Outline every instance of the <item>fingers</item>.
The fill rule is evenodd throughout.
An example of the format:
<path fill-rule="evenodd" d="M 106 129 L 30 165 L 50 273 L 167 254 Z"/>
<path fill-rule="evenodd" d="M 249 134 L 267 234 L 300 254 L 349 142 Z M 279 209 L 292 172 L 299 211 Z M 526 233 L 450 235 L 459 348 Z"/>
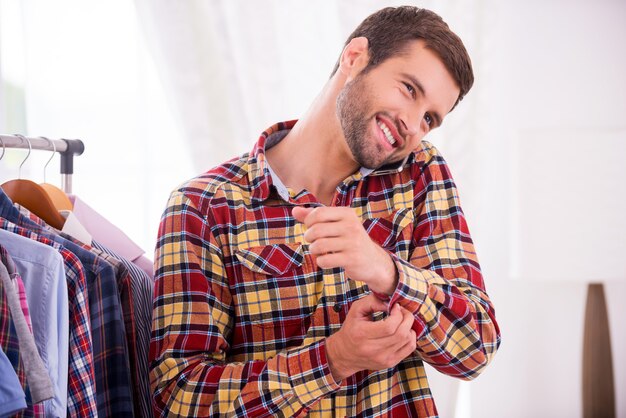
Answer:
<path fill-rule="evenodd" d="M 381 370 L 395 366 L 414 352 L 417 346 L 416 333 L 412 328 L 414 318 L 412 313 L 398 304 L 394 305 L 389 314 L 383 321 L 372 321 L 371 313 L 387 310 L 387 304 L 370 294 L 353 303 L 340 330 L 329 338 L 328 344 L 329 361 L 334 376 L 336 371 L 341 379 L 360 370 Z M 334 351 L 335 343 L 340 349 Z"/>
<path fill-rule="evenodd" d="M 323 238 L 334 238 L 342 236 L 345 232 L 341 224 L 337 222 L 330 222 L 328 223 L 318 223 L 308 227 L 304 235 L 304 239 L 309 243 L 313 243 Z"/>
<path fill-rule="evenodd" d="M 416 332 L 410 327 L 414 320 L 413 316 L 410 312 L 403 308 L 399 308 L 398 311 L 403 319 L 393 335 L 375 340 L 379 343 L 379 351 L 381 355 L 380 361 L 380 365 L 387 368 L 394 366 L 412 354 L 417 349 L 417 339 Z"/>
<path fill-rule="evenodd" d="M 399 305 L 394 305 L 400 307 L 402 318 L 401 322 L 398 326 L 396 332 L 398 334 L 405 335 L 409 334 L 412 329 L 413 324 L 415 320 L 414 316 L 411 312 L 404 308 Z"/>
<path fill-rule="evenodd" d="M 297 221 L 303 223 L 306 227 L 306 231 L 304 237 L 307 242 L 312 243 L 322 238 L 330 238 L 339 237 L 347 233 L 345 226 L 340 221 L 344 219 L 348 215 L 354 215 L 353 209 L 347 208 L 338 208 L 318 207 L 314 208 L 294 207 L 292 210 L 292 214 Z"/>
<path fill-rule="evenodd" d="M 317 208 L 306 216 L 304 223 L 307 228 L 304 234 L 304 238 L 306 242 L 310 243 L 310 251 L 314 254 L 324 254 L 332 252 L 337 252 L 350 249 L 350 245 L 354 239 L 360 236 L 359 233 L 364 232 L 361 223 L 343 222 L 341 216 L 335 217 L 335 211 L 322 211 L 321 208 Z"/>
<path fill-rule="evenodd" d="M 368 294 L 353 303 L 351 307 L 348 315 L 355 315 L 359 317 L 365 317 L 370 318 L 372 314 L 376 312 L 387 311 L 388 307 L 387 303 L 379 299 L 372 294 Z"/>
<path fill-rule="evenodd" d="M 368 319 L 370 320 L 362 325 L 370 339 L 388 339 L 396 334 L 400 325 L 402 324 L 404 318 L 401 309 L 399 305 L 395 305 L 384 320 L 380 321 L 371 321 L 371 313 Z M 387 345 L 395 344 L 391 339 Z"/>
<path fill-rule="evenodd" d="M 356 217 L 356 214 L 352 208 L 346 207 L 327 207 L 301 208 L 297 207 L 292 210 L 292 214 L 299 222 L 303 222 L 307 228 L 319 223 L 333 222 L 337 222 L 347 218 L 347 217 L 352 216 Z M 306 214 L 299 209 L 306 209 Z M 297 217 L 303 215 L 302 219 Z"/>
<path fill-rule="evenodd" d="M 405 358 L 415 351 L 417 344 L 417 337 L 416 333 L 412 328 L 415 319 L 412 313 L 404 308 L 401 308 L 403 317 L 403 321 L 398 328 L 397 334 L 401 337 L 401 346 L 396 353 L 398 357 L 401 360 Z"/>
<path fill-rule="evenodd" d="M 410 333 L 415 319 L 412 313 L 396 303 L 392 308 L 387 317 L 383 321 L 369 322 L 362 325 L 371 339 L 388 339 L 388 346 L 394 346 L 400 343 L 403 345 L 405 344 L 404 338 Z"/>
<path fill-rule="evenodd" d="M 386 333 L 382 336 L 388 337 L 397 334 L 402 326 L 406 320 L 406 316 L 404 313 L 405 309 L 400 306 L 399 304 L 395 304 L 391 309 L 388 316 L 381 323 L 385 325 L 384 329 L 381 329 L 381 332 Z"/>
<path fill-rule="evenodd" d="M 301 207 L 297 206 L 299 207 L 294 207 L 292 210 L 292 216 L 299 222 L 304 223 L 305 218 L 316 208 L 311 208 Z"/>
<path fill-rule="evenodd" d="M 406 335 L 404 341 L 405 339 L 405 344 L 400 347 L 394 354 L 396 364 L 412 354 L 417 348 L 417 336 L 415 331 L 411 329 Z"/>
<path fill-rule="evenodd" d="M 347 244 L 343 240 L 337 239 L 325 238 L 321 238 L 310 243 L 309 245 L 309 250 L 312 254 L 317 256 L 326 254 L 331 253 L 336 253 L 344 250 Z"/>

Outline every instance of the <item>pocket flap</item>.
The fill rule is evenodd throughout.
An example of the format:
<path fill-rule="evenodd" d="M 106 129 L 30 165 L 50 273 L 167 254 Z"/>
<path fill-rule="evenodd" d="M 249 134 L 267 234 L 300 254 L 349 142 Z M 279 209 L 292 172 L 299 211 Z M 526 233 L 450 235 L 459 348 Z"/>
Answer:
<path fill-rule="evenodd" d="M 363 225 L 370 237 L 376 242 L 383 247 L 388 247 L 394 243 L 399 235 L 405 227 L 412 223 L 414 219 L 413 212 L 408 209 L 404 208 L 395 211 L 383 217 L 366 219 L 363 223 Z"/>
<path fill-rule="evenodd" d="M 236 255 L 240 262 L 249 269 L 255 272 L 273 276 L 282 276 L 287 272 L 302 265 L 304 258 L 302 244 L 294 243 L 290 244 L 277 244 L 239 249 L 236 251 Z"/>

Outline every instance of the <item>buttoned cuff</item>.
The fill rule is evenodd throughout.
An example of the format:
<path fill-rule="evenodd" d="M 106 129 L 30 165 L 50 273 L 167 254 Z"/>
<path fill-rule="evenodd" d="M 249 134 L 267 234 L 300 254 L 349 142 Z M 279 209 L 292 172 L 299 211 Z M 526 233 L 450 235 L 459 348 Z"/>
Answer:
<path fill-rule="evenodd" d="M 398 273 L 398 283 L 396 289 L 389 299 L 389 310 L 396 302 L 414 314 L 416 320 L 413 326 L 419 340 L 426 330 L 426 324 L 432 321 L 436 321 L 437 314 L 435 304 L 426 302 L 431 290 L 431 285 L 436 284 L 445 285 L 445 281 L 433 271 L 418 268 L 404 260 L 398 258 L 395 254 L 391 254 L 396 266 Z"/>

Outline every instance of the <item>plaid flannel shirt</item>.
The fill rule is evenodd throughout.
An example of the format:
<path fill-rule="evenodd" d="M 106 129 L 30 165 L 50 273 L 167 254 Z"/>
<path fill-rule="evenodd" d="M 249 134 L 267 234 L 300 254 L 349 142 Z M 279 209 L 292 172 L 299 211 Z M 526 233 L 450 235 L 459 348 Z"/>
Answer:
<path fill-rule="evenodd" d="M 151 379 L 155 415 L 182 416 L 437 416 L 423 364 L 424 360 L 446 374 L 464 379 L 474 378 L 487 365 L 499 346 L 500 336 L 492 305 L 486 293 L 477 258 L 451 175 L 443 158 L 431 144 L 423 142 L 419 151 L 413 153 L 401 169 L 382 168 L 369 173 L 361 170 L 344 180 L 337 188 L 332 205 L 353 207 L 371 238 L 389 252 L 399 272 L 399 282 L 389 304 L 397 303 L 414 313 L 418 350 L 390 370 L 363 371 L 336 383 L 329 369 L 324 340 L 340 328 L 352 303 L 369 292 L 365 284 L 346 278 L 342 269 L 318 269 L 303 237 L 304 227 L 290 215 L 295 205 L 319 204 L 309 192 L 288 190 L 287 200 L 280 196 L 265 159 L 265 145 L 272 135 L 282 135 L 294 125 L 294 121 L 275 125 L 263 133 L 251 153 L 232 160 L 182 185 L 172 193 L 161 221 L 155 255 L 156 278 L 151 349 Z"/>
<path fill-rule="evenodd" d="M 68 289 L 69 325 L 68 382 L 68 414 L 85 417 L 97 416 L 95 393 L 95 381 L 93 363 L 93 354 L 91 333 L 89 323 L 89 307 L 87 303 L 87 286 L 84 269 L 82 265 L 75 255 L 59 244 L 30 230 L 18 226 L 0 217 L 0 228 L 55 248 L 63 258 Z"/>

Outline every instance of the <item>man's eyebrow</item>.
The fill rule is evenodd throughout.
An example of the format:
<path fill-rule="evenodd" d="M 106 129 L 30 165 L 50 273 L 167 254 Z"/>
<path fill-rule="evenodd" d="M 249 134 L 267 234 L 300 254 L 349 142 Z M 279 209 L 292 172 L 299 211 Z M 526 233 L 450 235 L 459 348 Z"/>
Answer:
<path fill-rule="evenodd" d="M 421 82 L 414 76 L 410 74 L 406 73 L 402 73 L 402 76 L 406 77 L 421 93 L 424 97 L 426 95 L 425 90 Z M 435 120 L 435 126 L 440 126 L 442 122 L 442 119 L 438 112 L 434 111 L 431 111 L 432 115 Z"/>

